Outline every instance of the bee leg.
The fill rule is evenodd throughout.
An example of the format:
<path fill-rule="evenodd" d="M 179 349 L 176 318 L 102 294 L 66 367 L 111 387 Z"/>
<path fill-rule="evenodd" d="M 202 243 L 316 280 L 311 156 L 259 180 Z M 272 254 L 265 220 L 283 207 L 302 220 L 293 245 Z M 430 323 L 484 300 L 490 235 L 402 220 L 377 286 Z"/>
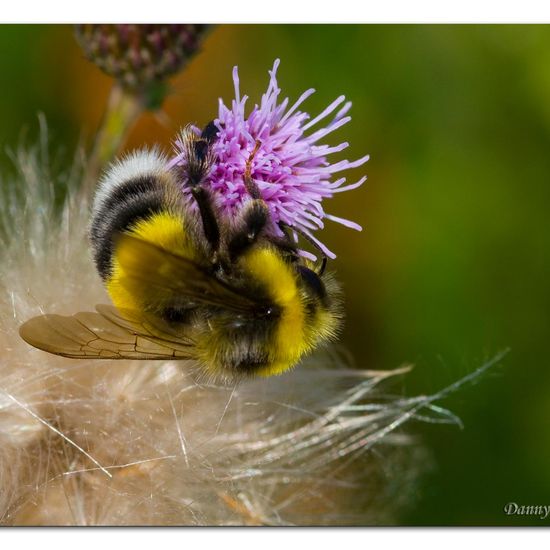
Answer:
<path fill-rule="evenodd" d="M 243 178 L 244 184 L 252 200 L 245 204 L 239 215 L 233 235 L 229 239 L 227 245 L 229 258 L 232 262 L 255 242 L 269 220 L 269 210 L 267 205 L 261 196 L 259 188 L 252 177 L 252 162 L 261 144 L 260 140 L 256 140 L 255 145 L 246 162 Z"/>
<path fill-rule="evenodd" d="M 269 211 L 265 202 L 260 199 L 253 199 L 244 206 L 239 215 L 239 218 L 236 223 L 236 228 L 227 243 L 227 248 L 230 261 L 233 262 L 236 258 L 247 250 L 256 240 L 265 227 L 269 218 Z"/>
<path fill-rule="evenodd" d="M 258 150 L 261 145 L 261 140 L 256 140 L 254 149 L 250 154 L 248 159 L 246 163 L 245 170 L 243 178 L 245 186 L 248 192 L 252 198 L 264 202 L 261 196 L 259 188 L 255 182 L 252 177 L 252 161 Z"/>
<path fill-rule="evenodd" d="M 191 192 L 199 210 L 205 237 L 211 247 L 214 257 L 213 262 L 216 263 L 220 246 L 220 230 L 210 195 L 202 186 L 196 185 L 191 188 Z"/>
<path fill-rule="evenodd" d="M 212 263 L 214 267 L 219 267 L 220 232 L 215 205 L 210 190 L 205 187 L 204 183 L 210 172 L 213 159 L 211 151 L 211 145 L 216 138 L 217 128 L 212 121 L 204 129 L 198 138 L 194 129 L 188 125 L 182 131 L 179 138 L 186 161 L 185 167 L 178 168 L 181 172 L 180 176 L 193 197 L 198 208 L 203 232 L 210 249 Z"/>

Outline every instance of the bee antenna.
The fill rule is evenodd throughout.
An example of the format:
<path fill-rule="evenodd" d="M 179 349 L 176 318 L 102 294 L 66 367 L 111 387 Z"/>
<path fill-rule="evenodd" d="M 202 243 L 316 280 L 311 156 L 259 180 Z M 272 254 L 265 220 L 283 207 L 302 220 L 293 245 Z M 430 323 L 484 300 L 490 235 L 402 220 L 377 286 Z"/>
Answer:
<path fill-rule="evenodd" d="M 323 254 L 323 256 L 320 267 L 317 273 L 320 278 L 323 274 L 324 274 L 328 260 L 327 256 Z"/>
<path fill-rule="evenodd" d="M 252 178 L 252 162 L 255 156 L 261 145 L 261 142 L 258 138 L 255 142 L 255 145 L 246 162 L 245 166 L 245 170 L 243 178 L 246 189 L 253 199 L 261 199 L 260 191 L 256 183 Z"/>
<path fill-rule="evenodd" d="M 279 226 L 282 226 L 294 231 L 307 241 L 316 249 L 319 251 L 322 257 L 321 263 L 317 272 L 320 277 L 324 274 L 328 260 L 328 258 L 325 253 L 318 244 L 300 229 L 290 225 L 283 222 L 279 222 Z"/>

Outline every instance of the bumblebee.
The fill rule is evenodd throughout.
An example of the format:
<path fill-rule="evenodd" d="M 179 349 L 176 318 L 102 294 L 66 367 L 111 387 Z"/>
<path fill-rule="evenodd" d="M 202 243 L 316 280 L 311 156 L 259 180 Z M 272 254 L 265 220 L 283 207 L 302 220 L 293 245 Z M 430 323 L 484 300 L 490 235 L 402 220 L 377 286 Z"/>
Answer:
<path fill-rule="evenodd" d="M 281 373 L 294 366 L 320 343 L 335 337 L 341 318 L 338 285 L 325 271 L 326 258 L 318 266 L 300 255 L 289 228 L 280 226 L 285 237 L 275 237 L 268 228 L 271 221 L 269 211 L 251 174 L 251 164 L 259 143 L 247 158 L 244 180 L 250 198 L 234 218 L 221 214 L 207 182 L 215 159 L 211 150 L 218 129 L 211 122 L 199 135 L 187 126 L 179 137 L 185 151 L 185 166 L 169 168 L 167 159 L 157 150 L 139 151 L 115 163 L 101 179 L 94 201 L 89 234 L 94 262 L 115 307 L 99 304 L 94 312 L 81 312 L 71 316 L 48 314 L 33 318 L 20 327 L 20 335 L 28 344 L 45 351 L 70 358 L 149 359 L 189 359 L 199 364 L 209 377 L 231 379 L 254 375 L 267 376 Z M 182 193 L 182 180 L 187 188 Z"/>

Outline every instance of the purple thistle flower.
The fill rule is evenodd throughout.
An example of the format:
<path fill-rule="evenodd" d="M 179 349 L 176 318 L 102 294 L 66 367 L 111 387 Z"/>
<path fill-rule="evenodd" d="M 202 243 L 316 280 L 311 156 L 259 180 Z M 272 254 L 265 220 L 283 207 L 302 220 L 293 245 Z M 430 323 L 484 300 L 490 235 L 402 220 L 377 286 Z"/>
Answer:
<path fill-rule="evenodd" d="M 331 164 L 327 159 L 328 155 L 344 150 L 348 145 L 347 141 L 335 146 L 317 143 L 323 138 L 352 120 L 347 114 L 352 104 L 341 95 L 316 117 L 310 120 L 310 115 L 297 109 L 315 90 L 309 89 L 288 109 L 289 98 L 279 102 L 280 89 L 277 84 L 276 73 L 280 62 L 277 58 L 270 73 L 268 89 L 246 118 L 245 111 L 247 96 L 241 96 L 237 66 L 233 70 L 235 97 L 229 109 L 220 98 L 218 118 L 214 122 L 218 129 L 217 138 L 213 145 L 213 152 L 216 160 L 208 179 L 208 184 L 223 214 L 233 217 L 250 198 L 243 180 L 247 160 L 259 140 L 259 146 L 253 158 L 251 174 L 269 208 L 272 222 L 268 229 L 273 235 L 282 236 L 282 232 L 278 225 L 280 221 L 292 230 L 295 240 L 301 233 L 331 258 L 337 257 L 314 236 L 313 232 L 324 227 L 324 220 L 328 219 L 356 230 L 361 230 L 359 224 L 325 213 L 321 202 L 337 193 L 357 188 L 365 181 L 366 177 L 345 186 L 346 177 L 334 178 L 334 174 L 363 165 L 369 159 L 368 155 L 352 162 L 345 160 Z M 176 141 L 176 156 L 169 165 L 185 165 L 184 152 L 181 148 L 181 142 Z M 325 127 L 306 133 L 336 111 L 332 119 Z M 304 256 L 312 256 L 304 251 Z"/>

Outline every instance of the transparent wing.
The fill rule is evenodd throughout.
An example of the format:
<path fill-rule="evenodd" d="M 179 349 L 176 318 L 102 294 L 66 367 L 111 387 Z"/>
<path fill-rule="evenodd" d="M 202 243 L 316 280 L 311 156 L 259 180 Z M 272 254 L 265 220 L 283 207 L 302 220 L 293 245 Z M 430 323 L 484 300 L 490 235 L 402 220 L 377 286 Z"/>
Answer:
<path fill-rule="evenodd" d="M 246 314 L 251 313 L 261 307 L 269 307 L 271 304 L 257 298 L 245 290 L 237 289 L 215 277 L 202 267 L 188 258 L 172 253 L 153 244 L 127 234 L 122 234 L 117 241 L 117 258 L 123 268 L 126 285 L 134 285 L 136 293 L 145 287 L 158 296 L 165 296 L 167 304 L 173 296 L 182 296 L 201 304 L 215 306 Z"/>
<path fill-rule="evenodd" d="M 53 354 L 71 358 L 108 359 L 150 359 L 154 360 L 179 359 L 192 359 L 194 355 L 194 341 L 183 333 L 183 329 L 172 327 L 160 319 L 150 315 L 128 311 L 120 312 L 111 306 L 97 306 L 97 312 L 80 312 L 72 316 L 50 314 L 34 317 L 22 325 L 19 330 L 20 336 L 30 345 Z"/>

